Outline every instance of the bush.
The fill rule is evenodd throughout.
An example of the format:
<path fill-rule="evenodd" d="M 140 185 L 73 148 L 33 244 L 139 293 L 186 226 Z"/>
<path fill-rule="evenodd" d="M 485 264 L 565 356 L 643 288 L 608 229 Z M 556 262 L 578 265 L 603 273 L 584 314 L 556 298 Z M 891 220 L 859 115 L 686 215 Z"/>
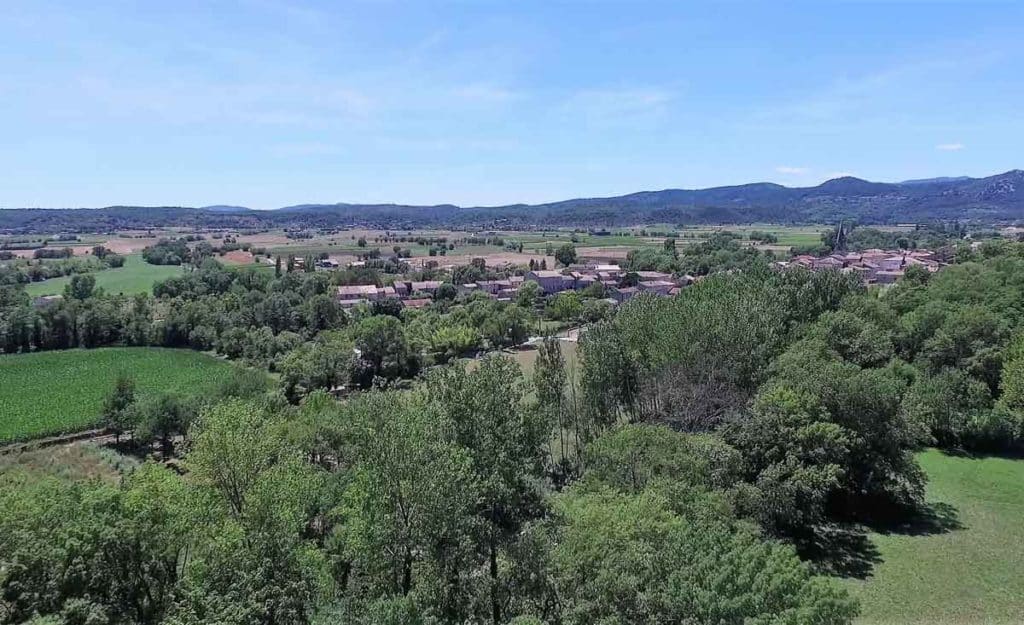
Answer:
<path fill-rule="evenodd" d="M 992 410 L 980 411 L 972 415 L 966 423 L 962 435 L 963 444 L 968 448 L 980 451 L 1002 451 L 1011 449 L 1020 444 L 1024 433 L 1024 424 L 1020 414 L 1007 409 L 1003 405 L 998 405 Z"/>
<path fill-rule="evenodd" d="M 180 238 L 175 240 L 162 239 L 152 246 L 148 246 L 142 250 L 142 254 L 143 258 L 147 263 L 157 265 L 178 265 L 189 262 L 191 258 L 191 254 L 185 239 Z"/>

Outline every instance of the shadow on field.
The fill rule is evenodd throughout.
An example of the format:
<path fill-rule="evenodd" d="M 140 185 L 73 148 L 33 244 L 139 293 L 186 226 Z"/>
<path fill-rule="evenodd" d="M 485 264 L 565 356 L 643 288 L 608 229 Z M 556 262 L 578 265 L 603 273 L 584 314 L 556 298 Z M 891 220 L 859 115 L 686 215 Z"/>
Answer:
<path fill-rule="evenodd" d="M 943 502 L 929 503 L 921 510 L 912 516 L 903 519 L 880 522 L 870 524 L 870 530 L 882 534 L 891 534 L 915 536 L 923 536 L 947 533 L 953 531 L 965 529 L 958 517 L 958 511 L 955 506 Z"/>
<path fill-rule="evenodd" d="M 813 537 L 799 544 L 797 548 L 803 558 L 809 562 L 818 574 L 860 579 L 865 579 L 871 575 L 874 566 L 882 562 L 881 555 L 869 537 L 869 533 L 915 536 L 929 536 L 965 529 L 964 525 L 959 521 L 957 508 L 947 503 L 938 502 L 929 504 L 912 515 L 884 520 L 876 520 L 866 523 L 839 523 L 817 527 Z"/>
<path fill-rule="evenodd" d="M 1013 460 L 1020 460 L 1024 459 L 1024 448 L 1001 449 L 987 450 L 967 450 L 955 448 L 949 449 L 940 449 L 939 451 L 944 455 L 954 457 L 972 459 L 999 458 Z"/>
<path fill-rule="evenodd" d="M 798 547 L 801 557 L 810 562 L 816 573 L 824 575 L 865 579 L 870 575 L 874 566 L 882 561 L 878 550 L 870 540 L 865 529 L 858 525 L 834 524 L 817 528 L 812 538 L 801 543 Z"/>

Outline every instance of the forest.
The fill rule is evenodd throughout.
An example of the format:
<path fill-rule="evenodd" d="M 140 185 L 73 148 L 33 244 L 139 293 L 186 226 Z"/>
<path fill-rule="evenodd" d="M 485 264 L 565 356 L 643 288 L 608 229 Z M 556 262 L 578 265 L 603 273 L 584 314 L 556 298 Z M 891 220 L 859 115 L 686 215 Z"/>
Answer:
<path fill-rule="evenodd" d="M 830 555 L 813 540 L 816 527 L 841 519 L 883 522 L 926 517 L 925 477 L 913 453 L 928 446 L 960 453 L 1019 451 L 1024 420 L 1024 244 L 993 242 L 956 252 L 957 263 L 934 274 L 914 272 L 887 290 L 870 289 L 840 272 L 773 271 L 753 258 L 738 271 L 715 273 L 671 298 L 637 297 L 592 323 L 580 338 L 578 367 L 565 362 L 554 338 L 545 341 L 530 375 L 501 353 L 485 357 L 474 369 L 425 352 L 420 318 L 370 310 L 351 320 L 335 309 L 319 274 L 226 271 L 213 263 L 158 285 L 153 296 L 123 298 L 76 288 L 55 308 L 32 309 L 16 284 L 1 291 L 0 330 L 5 351 L 148 344 L 209 349 L 279 371 L 279 388 L 242 383 L 187 408 L 149 406 L 142 410 L 175 415 L 182 433 L 177 469 L 150 461 L 117 482 L 71 482 L 15 470 L 0 474 L 0 621 L 62 623 L 594 623 L 836 624 L 852 622 L 859 606 L 838 583 L 819 574 Z M 489 346 L 513 340 L 517 304 L 480 301 L 441 303 L 434 333 L 459 325 L 479 332 Z M 112 421 L 140 412 L 129 380 L 112 388 L 104 409 Z M 344 379 L 363 389 L 339 401 L 323 391 Z"/>

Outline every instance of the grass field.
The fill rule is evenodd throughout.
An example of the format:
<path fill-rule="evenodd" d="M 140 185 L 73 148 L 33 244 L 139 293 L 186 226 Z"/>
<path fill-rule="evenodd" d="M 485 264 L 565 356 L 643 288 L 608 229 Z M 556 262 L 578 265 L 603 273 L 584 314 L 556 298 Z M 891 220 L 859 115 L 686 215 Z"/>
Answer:
<path fill-rule="evenodd" d="M 501 354 L 512 359 L 518 363 L 522 369 L 524 376 L 528 378 L 532 376 L 538 353 L 537 348 L 528 348 L 530 349 L 503 350 Z M 569 341 L 559 341 L 563 356 L 568 367 L 574 368 L 578 365 L 577 350 L 578 343 Z M 480 359 L 469 359 L 464 362 L 470 371 L 479 365 Z"/>
<path fill-rule="evenodd" d="M 509 355 L 520 364 L 526 377 L 532 376 L 538 353 L 536 349 L 525 350 L 517 351 Z M 559 341 L 563 357 L 568 368 L 575 368 L 577 365 L 577 349 L 578 343 L 569 341 Z"/>
<path fill-rule="evenodd" d="M 870 557 L 875 563 L 867 579 L 851 579 L 843 581 L 862 604 L 862 615 L 857 622 L 862 625 L 948 625 L 1024 623 L 1024 460 L 997 458 L 971 458 L 948 456 L 935 450 L 920 454 L 919 459 L 929 478 L 927 498 L 945 520 L 940 527 L 925 531 L 870 533 L 867 537 L 872 546 Z"/>
<path fill-rule="evenodd" d="M 84 429 L 96 423 L 104 398 L 121 372 L 133 376 L 140 395 L 164 391 L 193 395 L 211 391 L 227 378 L 235 365 L 195 351 L 158 348 L 102 348 L 90 350 L 74 350 L 7 355 L 0 355 L 0 441 L 22 440 L 40 436 Z"/>
<path fill-rule="evenodd" d="M 150 292 L 155 282 L 180 274 L 183 269 L 179 266 L 166 266 L 152 265 L 145 262 L 140 255 L 127 255 L 124 267 L 104 270 L 92 274 L 96 279 L 96 287 L 105 289 L 109 293 L 120 293 L 129 294 Z M 70 283 L 71 277 L 67 276 L 26 285 L 26 292 L 31 296 L 37 296 L 61 294 L 66 284 Z"/>

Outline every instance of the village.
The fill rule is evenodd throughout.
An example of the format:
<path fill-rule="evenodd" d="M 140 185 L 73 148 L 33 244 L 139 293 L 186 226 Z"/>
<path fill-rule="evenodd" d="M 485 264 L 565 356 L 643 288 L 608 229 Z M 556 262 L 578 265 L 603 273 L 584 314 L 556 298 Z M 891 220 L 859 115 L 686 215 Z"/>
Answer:
<path fill-rule="evenodd" d="M 549 296 L 564 292 L 583 291 L 599 283 L 605 300 L 612 305 L 618 305 L 644 293 L 660 296 L 672 296 L 705 277 L 654 271 L 629 271 L 616 264 L 597 262 L 575 263 L 560 269 L 508 269 L 517 274 L 498 279 L 484 280 L 454 285 L 456 295 L 465 297 L 480 292 L 497 301 L 512 301 L 524 283 L 535 282 L 541 295 Z M 776 270 L 804 269 L 816 272 L 833 270 L 858 276 L 865 285 L 890 285 L 903 278 L 908 268 L 917 266 L 932 274 L 947 264 L 939 253 L 929 250 L 898 250 L 868 249 L 857 252 L 835 253 L 827 256 L 797 255 L 788 260 L 772 262 L 771 267 Z M 408 308 L 423 308 L 436 299 L 439 290 L 445 282 L 441 280 L 415 280 L 395 279 L 392 285 L 380 286 L 371 284 L 337 286 L 337 300 L 343 307 L 350 308 L 362 303 L 369 303 L 394 298 Z M 325 269 L 339 268 L 336 262 L 328 260 L 319 266 Z"/>
<path fill-rule="evenodd" d="M 787 261 L 777 261 L 772 266 L 778 269 L 786 269 L 796 267 L 802 267 L 813 271 L 838 270 L 844 273 L 853 273 L 858 275 L 865 284 L 892 284 L 902 278 L 909 267 L 919 266 L 931 273 L 938 271 L 947 262 L 940 262 L 938 253 L 928 250 L 894 250 L 868 249 L 858 252 L 837 253 L 821 257 L 806 255 L 798 255 Z"/>
<path fill-rule="evenodd" d="M 574 264 L 560 270 L 529 269 L 522 275 L 512 275 L 505 278 L 479 281 L 455 285 L 456 293 L 461 296 L 483 293 L 497 301 L 511 301 L 525 282 L 536 282 L 542 295 L 553 295 L 568 291 L 581 291 L 599 283 L 609 303 L 620 304 L 641 293 L 650 293 L 662 296 L 675 295 L 684 287 L 694 282 L 696 278 L 688 275 L 677 277 L 668 273 L 653 271 L 626 272 L 619 265 L 603 264 Z M 344 308 L 391 298 L 398 299 L 407 308 L 420 308 L 432 302 L 444 282 L 436 280 L 422 281 L 396 280 L 389 286 L 363 285 L 347 285 L 337 287 L 337 299 Z"/>

